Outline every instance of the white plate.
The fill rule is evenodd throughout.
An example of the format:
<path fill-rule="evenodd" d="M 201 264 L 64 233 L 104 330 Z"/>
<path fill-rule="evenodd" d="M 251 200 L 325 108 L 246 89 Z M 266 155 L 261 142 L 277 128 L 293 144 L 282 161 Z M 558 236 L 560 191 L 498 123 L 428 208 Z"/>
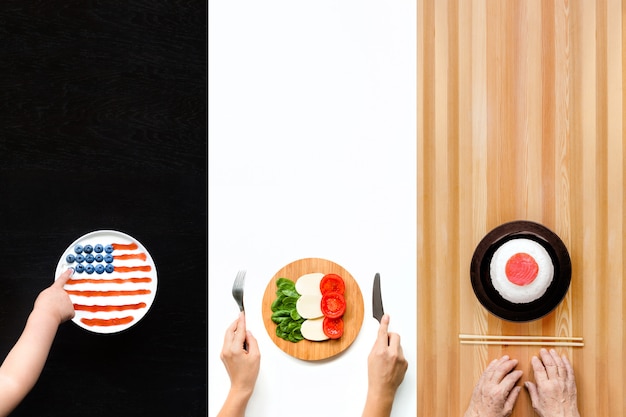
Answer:
<path fill-rule="evenodd" d="M 91 332 L 108 334 L 120 332 L 133 326 L 143 318 L 150 308 L 155 298 L 157 289 L 157 270 L 152 258 L 144 246 L 131 236 L 115 230 L 102 230 L 89 233 L 77 239 L 65 250 L 58 263 L 54 280 L 70 267 L 76 268 L 72 279 L 64 286 L 75 306 L 75 317 L 71 320 L 81 327 Z M 105 260 L 95 260 L 89 264 L 86 259 L 81 262 L 68 260 L 68 255 L 78 256 L 75 250 L 77 245 L 85 246 L 90 245 L 94 248 L 99 244 L 104 248 L 111 245 L 113 259 L 110 263 Z M 108 264 L 113 266 L 113 271 L 95 272 L 80 271 L 79 265 L 85 266 L 90 265 L 96 268 L 98 264 L 104 267 Z M 107 253 L 104 249 L 100 254 L 104 257 Z M 95 250 L 90 255 L 98 255 Z M 81 255 L 86 256 L 84 250 Z"/>

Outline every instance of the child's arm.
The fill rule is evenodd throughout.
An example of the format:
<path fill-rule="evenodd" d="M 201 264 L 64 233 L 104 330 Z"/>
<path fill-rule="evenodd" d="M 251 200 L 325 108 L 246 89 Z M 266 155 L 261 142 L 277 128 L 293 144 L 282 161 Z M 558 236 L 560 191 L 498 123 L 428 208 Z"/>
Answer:
<path fill-rule="evenodd" d="M 63 287 L 74 271 L 70 269 L 61 275 L 54 284 L 40 293 L 30 314 L 23 332 L 19 339 L 7 356 L 0 368 L 0 416 L 6 416 L 16 407 L 32 388 L 40 376 L 59 325 L 74 316 L 74 307 Z"/>

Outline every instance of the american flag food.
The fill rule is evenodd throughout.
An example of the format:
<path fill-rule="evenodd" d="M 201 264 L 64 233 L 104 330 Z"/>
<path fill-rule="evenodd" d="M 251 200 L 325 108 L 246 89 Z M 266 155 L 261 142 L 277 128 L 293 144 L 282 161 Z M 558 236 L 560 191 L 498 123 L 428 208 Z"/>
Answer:
<path fill-rule="evenodd" d="M 131 236 L 115 230 L 102 230 L 89 233 L 76 240 L 65 250 L 58 264 L 55 277 L 57 277 L 68 268 L 74 268 L 75 272 L 65 287 L 73 303 L 76 314 L 72 321 L 88 331 L 99 333 L 115 333 L 129 328 L 141 320 L 149 310 L 155 298 L 157 287 L 157 271 L 152 258 L 144 246 Z"/>

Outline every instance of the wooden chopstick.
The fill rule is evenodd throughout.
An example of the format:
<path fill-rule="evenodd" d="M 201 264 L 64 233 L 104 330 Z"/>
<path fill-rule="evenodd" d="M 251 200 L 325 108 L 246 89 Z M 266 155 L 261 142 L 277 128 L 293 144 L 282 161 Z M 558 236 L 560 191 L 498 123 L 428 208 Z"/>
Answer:
<path fill-rule="evenodd" d="M 539 346 L 547 346 L 570 347 L 584 347 L 584 343 L 580 342 L 551 342 L 529 341 L 519 341 L 503 340 L 499 341 L 491 340 L 490 341 L 484 340 L 462 340 L 459 344 L 474 345 L 516 345 Z"/>
<path fill-rule="evenodd" d="M 548 336 L 521 336 L 517 335 L 513 336 L 501 335 L 480 335 L 460 334 L 459 337 L 462 340 L 472 339 L 493 340 L 539 340 L 562 341 L 583 341 L 583 337 L 570 337 Z"/>
<path fill-rule="evenodd" d="M 496 335 L 477 335 L 459 334 L 460 344 L 487 345 L 519 345 L 542 346 L 578 347 L 583 347 L 584 345 L 582 337 L 569 337 L 547 336 L 508 336 L 504 335 L 500 336 Z"/>

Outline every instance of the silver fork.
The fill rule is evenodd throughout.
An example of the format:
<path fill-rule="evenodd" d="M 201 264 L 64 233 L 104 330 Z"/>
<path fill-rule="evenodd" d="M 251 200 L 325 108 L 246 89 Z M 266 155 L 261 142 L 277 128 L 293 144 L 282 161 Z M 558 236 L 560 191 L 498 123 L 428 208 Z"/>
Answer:
<path fill-rule="evenodd" d="M 246 271 L 244 270 L 238 272 L 235 280 L 233 284 L 232 293 L 233 296 L 238 305 L 240 312 L 244 312 L 243 294 L 244 296 L 244 283 Z"/>

